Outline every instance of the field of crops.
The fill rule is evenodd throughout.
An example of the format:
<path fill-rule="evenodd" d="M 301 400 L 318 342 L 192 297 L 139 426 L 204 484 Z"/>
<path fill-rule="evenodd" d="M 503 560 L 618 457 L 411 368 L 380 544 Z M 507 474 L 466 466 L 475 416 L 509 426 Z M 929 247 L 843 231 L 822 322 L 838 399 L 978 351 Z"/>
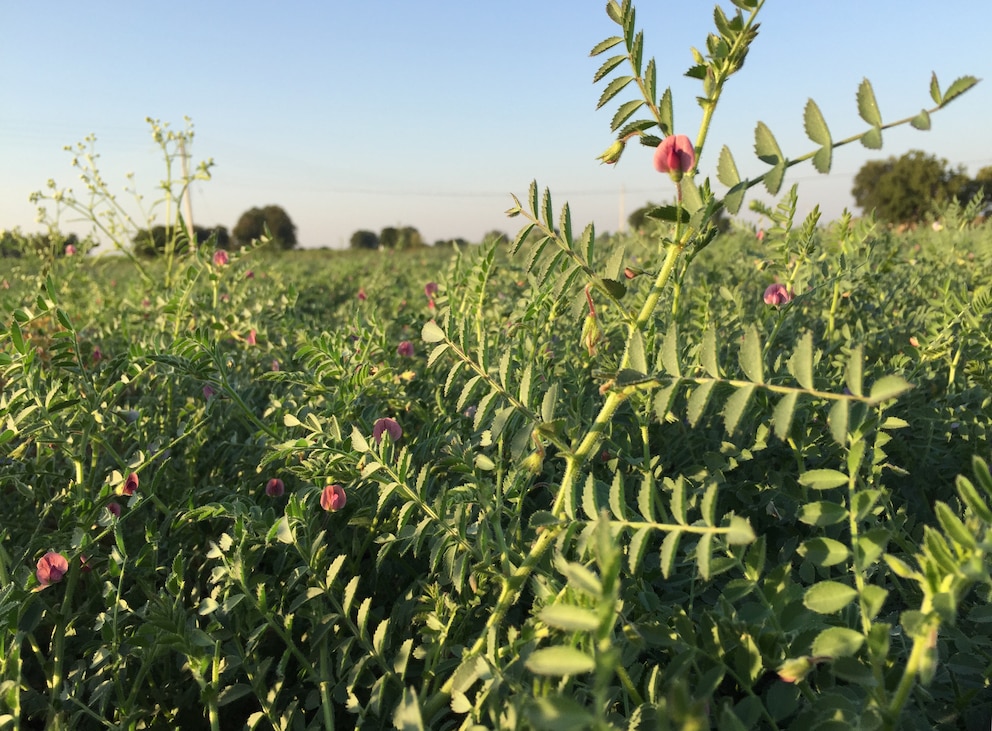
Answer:
<path fill-rule="evenodd" d="M 630 315 L 650 293 L 659 253 L 651 237 L 588 238 L 581 257 L 614 294 L 570 286 L 580 269 L 532 234 L 511 258 L 508 245 L 408 252 L 242 252 L 224 261 L 205 249 L 179 260 L 169 289 L 161 261 L 148 266 L 146 279 L 123 257 L 62 256 L 6 260 L 0 297 L 0 455 L 5 516 L 0 533 L 0 726 L 7 728 L 623 728 L 986 728 L 992 711 L 990 573 L 992 481 L 989 476 L 992 232 L 963 225 L 896 236 L 862 221 L 790 227 L 786 216 L 761 240 L 745 230 L 719 236 L 699 255 L 679 286 L 662 292 L 656 319 L 628 341 Z M 789 280 L 786 296 L 766 304 L 766 288 Z M 602 419 L 603 404 L 620 396 L 610 419 Z"/>

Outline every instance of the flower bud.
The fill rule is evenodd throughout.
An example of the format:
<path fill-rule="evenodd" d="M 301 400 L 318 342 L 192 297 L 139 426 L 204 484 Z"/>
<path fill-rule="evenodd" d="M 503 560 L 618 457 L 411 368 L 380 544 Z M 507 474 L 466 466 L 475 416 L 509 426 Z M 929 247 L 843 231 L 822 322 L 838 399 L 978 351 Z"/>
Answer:
<path fill-rule="evenodd" d="M 691 171 L 695 165 L 695 153 L 691 142 L 686 135 L 670 135 L 661 142 L 656 149 L 654 156 L 654 165 L 657 171 L 669 174 L 673 181 L 678 182 L 682 179 L 684 173 Z"/>

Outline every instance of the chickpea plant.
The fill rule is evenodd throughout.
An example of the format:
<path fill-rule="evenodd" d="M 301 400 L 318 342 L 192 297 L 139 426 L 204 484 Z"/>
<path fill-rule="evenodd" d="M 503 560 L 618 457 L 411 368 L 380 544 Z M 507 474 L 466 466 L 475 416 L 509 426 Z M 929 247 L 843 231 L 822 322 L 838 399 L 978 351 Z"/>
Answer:
<path fill-rule="evenodd" d="M 90 147 L 75 153 L 90 199 L 51 186 L 38 200 L 82 215 L 128 257 L 52 256 L 40 274 L 17 259 L 0 287 L 0 467 L 8 514 L 0 530 L 0 728 L 513 729 L 985 728 L 992 714 L 992 612 L 991 342 L 984 326 L 992 312 L 992 233 L 971 223 L 972 204 L 953 204 L 941 215 L 949 228 L 896 236 L 869 217 L 821 223 L 818 209 L 798 221 L 798 187 L 783 188 L 788 168 L 807 160 L 825 174 L 838 147 L 857 141 L 874 150 L 895 124 L 928 129 L 932 115 L 978 82 L 965 76 L 944 89 L 931 78 L 932 108 L 885 124 L 868 80 L 855 93 L 865 130 L 836 141 L 813 100 L 802 115 L 814 151 L 788 158 L 763 122 L 755 128 L 755 153 L 769 168 L 754 179 L 741 179 L 732 152 L 707 140 L 724 89 L 759 36 L 763 0 L 734 0 L 732 12 L 715 7 L 714 28 L 686 73 L 702 86 L 698 131 L 674 126 L 674 94 L 662 91 L 631 1 L 605 7 L 616 33 L 595 46 L 600 107 L 617 103 L 604 164 L 654 164 L 674 200 L 653 210 L 647 234 L 605 237 L 573 229 L 571 211 L 534 183 L 507 211 L 523 225 L 511 242 L 408 252 L 296 252 L 276 257 L 188 245 L 177 203 L 192 178 L 171 173 L 184 134 L 153 124 L 168 169 L 161 193 L 174 240 L 157 260 L 141 261 L 129 245 L 137 226 L 100 176 Z M 751 231 L 718 232 L 718 216 L 737 213 L 758 183 L 780 199 L 750 206 L 767 221 L 760 239 Z M 715 157 L 715 182 L 699 166 Z"/>

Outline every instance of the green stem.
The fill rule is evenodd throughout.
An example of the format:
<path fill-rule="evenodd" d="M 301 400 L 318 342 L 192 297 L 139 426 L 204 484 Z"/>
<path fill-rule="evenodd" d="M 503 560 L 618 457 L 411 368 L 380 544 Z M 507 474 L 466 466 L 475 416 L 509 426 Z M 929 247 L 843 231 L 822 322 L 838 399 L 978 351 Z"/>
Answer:
<path fill-rule="evenodd" d="M 62 689 L 63 681 L 63 666 L 65 655 L 65 641 L 74 590 L 78 581 L 79 571 L 77 566 L 70 564 L 64 597 L 53 633 L 52 666 L 48 715 L 45 729 L 55 729 L 62 728 L 62 714 L 57 710 Z"/>

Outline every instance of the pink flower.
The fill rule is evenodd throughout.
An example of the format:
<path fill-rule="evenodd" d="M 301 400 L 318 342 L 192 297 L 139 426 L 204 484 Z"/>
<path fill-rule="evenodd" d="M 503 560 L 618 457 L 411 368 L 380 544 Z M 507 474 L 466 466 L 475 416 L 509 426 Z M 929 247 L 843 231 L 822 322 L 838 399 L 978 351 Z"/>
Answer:
<path fill-rule="evenodd" d="M 216 391 L 211 385 L 207 384 L 208 385 L 204 385 L 202 390 L 204 398 L 208 401 L 216 395 Z"/>
<path fill-rule="evenodd" d="M 377 444 L 381 444 L 382 438 L 384 433 L 388 433 L 390 440 L 394 443 L 400 439 L 403 433 L 402 429 L 396 420 L 388 417 L 378 419 L 374 424 L 372 436 Z"/>
<path fill-rule="evenodd" d="M 244 275 L 246 279 L 251 279 L 255 277 L 253 270 L 247 270 Z"/>
<path fill-rule="evenodd" d="M 432 281 L 427 283 L 424 288 L 425 293 L 428 298 L 431 299 L 437 294 L 439 287 L 437 283 Z"/>
<path fill-rule="evenodd" d="M 397 348 L 397 353 L 403 357 L 413 357 L 415 353 L 413 344 L 408 339 L 400 342 Z"/>
<path fill-rule="evenodd" d="M 914 336 L 909 337 L 909 342 L 912 347 L 917 348 L 919 347 L 919 339 Z"/>
<path fill-rule="evenodd" d="M 67 244 L 64 250 L 65 256 L 71 256 L 77 254 L 77 248 L 72 244 Z"/>
<path fill-rule="evenodd" d="M 320 500 L 321 507 L 326 511 L 335 512 L 342 509 L 346 505 L 347 497 L 344 489 L 341 485 L 335 484 L 324 486 Z"/>
<path fill-rule="evenodd" d="M 213 255 L 213 264 L 218 267 L 226 266 L 229 262 L 229 256 L 226 250 L 218 249 Z"/>
<path fill-rule="evenodd" d="M 285 490 L 284 484 L 282 480 L 278 478 L 272 478 L 267 481 L 265 492 L 270 497 L 279 497 L 283 495 Z"/>
<path fill-rule="evenodd" d="M 122 511 L 121 507 L 118 503 L 111 501 L 106 506 L 107 510 L 117 518 L 121 516 Z"/>
<path fill-rule="evenodd" d="M 94 346 L 91 354 L 91 358 L 94 363 L 99 363 L 103 358 L 101 349 L 97 346 Z"/>
<path fill-rule="evenodd" d="M 779 283 L 768 285 L 764 293 L 764 302 L 769 305 L 778 306 L 789 302 L 793 298 L 793 294 L 790 289 Z"/>
<path fill-rule="evenodd" d="M 257 344 L 256 337 L 256 329 L 251 329 L 246 339 L 247 344 L 253 346 Z"/>
<path fill-rule="evenodd" d="M 38 590 L 44 589 L 51 584 L 61 581 L 63 577 L 68 570 L 68 563 L 66 558 L 60 554 L 54 551 L 48 551 L 37 563 L 37 567 L 36 576 L 39 583 Z"/>
<path fill-rule="evenodd" d="M 766 235 L 764 229 L 760 229 L 757 233 L 756 236 L 759 242 L 763 242 L 765 238 Z"/>
<path fill-rule="evenodd" d="M 271 370 L 271 371 L 276 372 L 280 371 L 280 364 L 278 360 L 273 359 L 270 366 Z"/>
<path fill-rule="evenodd" d="M 357 297 L 360 301 L 364 301 L 367 300 L 367 295 L 363 287 L 360 287 L 358 293 L 357 292 Z"/>
<path fill-rule="evenodd" d="M 122 487 L 122 494 L 125 496 L 132 496 L 137 490 L 139 483 L 139 479 L 137 473 L 131 471 Z"/>
<path fill-rule="evenodd" d="M 674 181 L 679 182 L 685 173 L 692 170 L 695 164 L 695 153 L 691 142 L 686 135 L 670 135 L 661 142 L 654 153 L 654 166 L 658 172 L 667 172 Z"/>

